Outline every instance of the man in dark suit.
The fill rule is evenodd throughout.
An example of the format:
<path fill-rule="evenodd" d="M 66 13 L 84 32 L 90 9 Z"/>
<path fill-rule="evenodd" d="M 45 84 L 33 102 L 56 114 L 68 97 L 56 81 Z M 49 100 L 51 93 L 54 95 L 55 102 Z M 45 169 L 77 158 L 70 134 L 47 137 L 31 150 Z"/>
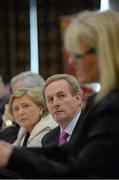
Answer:
<path fill-rule="evenodd" d="M 60 126 L 57 127 L 53 129 L 43 137 L 42 142 L 42 147 L 47 147 L 55 145 L 56 145 L 56 146 L 61 144 L 59 144 L 60 132 Z M 71 134 L 70 139 L 68 139 L 65 143 L 72 141 L 73 137 L 75 133 L 76 126 L 78 126 L 78 122 L 79 118 L 78 118 L 77 122 L 74 128 L 72 133 Z"/>
<path fill-rule="evenodd" d="M 79 82 L 72 76 L 65 74 L 56 74 L 48 79 L 45 85 L 46 90 L 45 91 L 45 96 L 49 112 L 57 123 L 60 125 L 48 133 L 44 137 L 42 141 L 42 146 L 45 147 L 51 146 L 54 145 L 60 145 L 64 143 L 69 142 L 72 138 L 74 130 L 80 115 L 81 111 L 82 94 L 82 90 L 79 85 Z M 63 132 L 67 133 L 65 141 L 61 142 L 60 141 L 62 137 L 61 138 Z M 48 94 L 47 92 L 48 90 Z"/>
<path fill-rule="evenodd" d="M 81 111 L 82 90 L 79 85 L 79 83 L 73 76 L 64 74 L 58 74 L 49 78 L 46 83 L 45 88 L 46 88 L 45 92 L 45 96 L 47 103 L 47 107 L 48 105 L 49 112 L 57 123 L 59 124 L 59 126 L 52 130 L 43 137 L 42 142 L 42 146 L 45 147 L 51 146 L 54 145 L 61 145 L 64 143 L 68 142 L 72 139 L 75 129 L 75 127 L 79 118 Z M 66 139 L 61 142 L 60 143 L 62 136 L 62 133 L 64 137 L 64 131 L 66 134 Z"/>
<path fill-rule="evenodd" d="M 80 80 L 88 80 L 92 78 L 92 82 L 97 79 L 101 84 L 101 91 L 90 101 L 88 101 L 85 111 L 81 113 L 80 120 L 79 118 L 77 129 L 72 141 L 61 146 L 54 146 L 46 148 L 24 148 L 18 149 L 4 142 L 0 142 L 0 166 L 1 166 L 20 174 L 18 177 L 27 178 L 73 178 L 84 178 L 97 179 L 101 178 L 112 179 L 119 178 L 119 40 L 118 36 L 119 28 L 119 13 L 109 10 L 105 11 L 99 12 L 86 12 L 78 17 L 75 15 L 76 20 L 72 23 L 67 32 L 67 46 L 69 46 L 70 53 L 74 52 L 72 57 L 74 57 L 80 69 Z M 48 90 L 51 84 L 44 90 L 46 102 L 56 103 L 56 98 L 54 99 L 48 95 L 52 88 Z M 57 120 L 66 116 L 62 111 L 54 111 L 53 110 L 54 115 Z M 87 64 L 90 68 L 87 74 Z M 65 96 L 58 94 L 61 99 Z M 97 51 L 93 51 L 95 47 Z"/>
<path fill-rule="evenodd" d="M 53 129 L 48 133 L 44 136 L 41 142 L 42 143 L 42 147 L 48 147 L 54 145 L 59 145 L 60 130 L 60 127 L 59 126 Z"/>

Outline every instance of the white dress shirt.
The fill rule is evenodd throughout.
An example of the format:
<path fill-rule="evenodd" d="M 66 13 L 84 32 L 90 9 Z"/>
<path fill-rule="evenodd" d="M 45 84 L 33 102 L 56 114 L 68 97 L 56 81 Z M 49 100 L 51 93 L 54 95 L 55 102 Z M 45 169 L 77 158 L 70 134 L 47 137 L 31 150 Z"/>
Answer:
<path fill-rule="evenodd" d="M 69 141 L 73 131 L 75 127 L 81 113 L 81 111 L 80 111 L 73 120 L 69 123 L 65 129 L 60 128 L 60 132 L 64 131 L 68 133 L 69 135 L 67 139 L 67 143 Z"/>

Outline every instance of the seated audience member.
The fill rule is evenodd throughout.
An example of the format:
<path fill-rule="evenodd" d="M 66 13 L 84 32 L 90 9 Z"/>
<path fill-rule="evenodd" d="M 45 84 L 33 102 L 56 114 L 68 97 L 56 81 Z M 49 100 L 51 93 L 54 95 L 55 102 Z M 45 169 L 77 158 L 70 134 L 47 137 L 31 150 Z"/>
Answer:
<path fill-rule="evenodd" d="M 11 79 L 10 83 L 11 91 L 13 92 L 20 88 L 30 88 L 38 86 L 42 86 L 44 83 L 45 82 L 42 77 L 38 74 L 34 73 L 30 71 L 27 71 L 23 72 L 19 74 L 18 74 Z M 12 115 L 10 114 L 9 113 L 8 108 L 9 110 L 9 105 L 6 104 L 5 109 L 5 111 L 3 115 L 4 122 L 5 126 L 7 124 L 7 120 L 11 120 L 10 119 L 12 120 Z M 12 123 L 14 121 L 11 121 L 11 122 Z"/>
<path fill-rule="evenodd" d="M 7 104 L 9 100 L 10 92 L 9 77 L 6 75 L 8 74 L 6 74 L 1 71 L 0 74 L 0 128 L 2 128 L 3 119 L 3 115 L 5 108 L 5 104 Z"/>
<path fill-rule="evenodd" d="M 118 34 L 119 30 L 119 13 L 111 10 L 107 10 L 105 11 L 85 11 L 78 15 L 75 15 L 74 19 L 68 27 L 65 34 L 65 44 L 70 53 L 72 58 L 81 66 L 80 71 L 80 76 L 83 82 L 88 81 L 90 75 L 90 81 L 95 82 L 99 81 L 101 85 L 100 91 L 96 94 L 91 102 L 90 106 L 88 106 L 89 100 L 86 107 L 80 116 L 79 125 L 74 140 L 61 146 L 55 146 L 44 148 L 16 148 L 12 145 L 3 141 L 0 142 L 0 167 L 18 174 L 15 174 L 15 177 L 22 178 L 61 178 L 96 179 L 119 179 L 119 122 L 119 49 L 119 38 Z M 48 96 L 48 91 L 52 92 L 54 89 L 53 83 L 50 83 L 44 90 L 47 106 L 50 101 L 56 103 L 56 99 L 53 99 Z M 57 106 L 53 112 L 55 117 L 65 116 L 65 112 L 59 111 Z M 88 62 L 91 64 L 93 69 L 91 72 L 84 74 L 82 70 L 86 68 Z M 93 56 L 94 59 L 88 61 L 88 56 Z M 67 84 L 63 84 L 64 89 Z M 64 95 L 60 97 L 64 99 Z M 59 98 L 60 94 L 58 94 Z"/>
<path fill-rule="evenodd" d="M 10 112 L 13 116 L 15 120 L 20 126 L 21 127 L 19 131 L 18 136 L 15 142 L 14 141 L 14 145 L 21 147 L 22 146 L 26 146 L 31 147 L 29 146 L 34 146 L 38 147 L 41 146 L 41 141 L 43 136 L 53 128 L 56 127 L 57 123 L 52 119 L 50 115 L 48 115 L 48 110 L 46 105 L 45 100 L 42 93 L 42 89 L 39 87 L 35 87 L 30 89 L 22 88 L 17 90 L 10 96 L 9 107 Z"/>
<path fill-rule="evenodd" d="M 10 86 L 12 91 L 13 92 L 18 89 L 23 87 L 28 88 L 30 88 L 34 87 L 39 86 L 39 87 L 43 85 L 45 81 L 43 79 L 39 74 L 34 73 L 30 71 L 27 71 L 23 72 L 19 74 L 18 74 L 12 78 L 10 82 Z M 5 110 L 3 116 L 3 126 L 0 132 L 0 139 L 4 140 L 10 143 L 12 143 L 16 140 L 19 129 L 19 125 L 14 121 L 14 119 L 11 114 L 10 115 L 8 108 L 9 110 L 9 104 L 6 104 L 5 106 Z"/>
<path fill-rule="evenodd" d="M 59 124 L 59 126 L 55 128 L 45 135 L 42 140 L 42 145 L 43 147 L 53 145 L 62 145 L 62 144 L 72 140 L 73 139 L 73 135 L 75 135 L 75 129 L 76 129 L 79 118 L 81 111 L 81 104 L 82 94 L 82 90 L 80 87 L 78 82 L 73 76 L 65 74 L 56 74 L 47 80 L 47 83 L 45 84 L 45 88 L 47 88 L 45 92 L 45 97 L 46 99 L 49 112 L 52 116 L 55 121 Z M 65 135 L 66 137 L 66 142 L 65 139 Z M 62 139 L 64 136 L 64 140 Z"/>

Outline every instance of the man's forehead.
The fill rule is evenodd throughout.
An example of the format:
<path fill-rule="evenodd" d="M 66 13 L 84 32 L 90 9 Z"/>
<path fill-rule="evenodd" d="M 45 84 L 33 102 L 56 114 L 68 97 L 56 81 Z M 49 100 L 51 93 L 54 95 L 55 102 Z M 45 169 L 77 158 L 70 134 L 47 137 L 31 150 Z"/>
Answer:
<path fill-rule="evenodd" d="M 45 94 L 49 95 L 54 94 L 60 94 L 61 93 L 70 91 L 70 86 L 68 82 L 64 80 L 62 81 L 58 80 L 60 81 L 55 81 L 53 84 L 53 82 L 47 86 L 47 88 L 45 90 Z"/>
<path fill-rule="evenodd" d="M 61 86 L 65 85 L 66 86 L 70 84 L 64 79 L 59 79 L 55 81 L 54 81 L 49 84 L 48 85 L 47 87 L 55 85 L 56 86 L 57 85 Z"/>
<path fill-rule="evenodd" d="M 69 87 L 70 86 L 68 82 L 66 80 L 62 79 L 59 80 L 55 81 L 54 81 L 49 84 L 46 88 L 47 89 L 52 89 L 53 88 L 54 90 L 54 86 L 56 88 L 57 87 L 59 89 L 66 88 L 64 87 Z"/>

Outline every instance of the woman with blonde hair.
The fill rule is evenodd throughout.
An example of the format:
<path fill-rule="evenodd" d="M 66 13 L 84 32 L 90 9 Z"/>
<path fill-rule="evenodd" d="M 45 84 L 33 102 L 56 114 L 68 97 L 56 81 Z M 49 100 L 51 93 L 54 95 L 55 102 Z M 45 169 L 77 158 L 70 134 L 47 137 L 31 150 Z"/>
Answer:
<path fill-rule="evenodd" d="M 14 145 L 21 147 L 22 146 L 33 147 L 33 146 L 37 147 L 41 146 L 41 141 L 43 136 L 53 128 L 56 127 L 57 124 L 56 123 L 51 117 L 48 113 L 47 107 L 42 92 L 42 88 L 40 87 L 35 87 L 30 89 L 26 88 L 22 88 L 15 91 L 10 97 L 9 106 L 9 110 L 10 112 L 13 116 L 16 121 L 21 127 L 18 134 L 16 141 L 15 140 Z"/>
<path fill-rule="evenodd" d="M 113 11 L 108 10 L 103 12 L 95 11 L 85 11 L 81 13 L 80 13 L 76 16 L 74 16 L 74 19 L 71 24 L 67 29 L 65 35 L 65 45 L 70 54 L 70 61 L 74 64 L 77 69 L 76 70 L 79 76 L 79 79 L 80 83 L 94 82 L 98 81 L 101 85 L 101 89 L 99 93 L 96 98 L 100 99 L 106 95 L 112 90 L 119 86 L 119 59 L 118 61 L 119 56 L 119 36 L 117 36 L 117 35 L 119 31 L 119 15 L 118 13 Z"/>

